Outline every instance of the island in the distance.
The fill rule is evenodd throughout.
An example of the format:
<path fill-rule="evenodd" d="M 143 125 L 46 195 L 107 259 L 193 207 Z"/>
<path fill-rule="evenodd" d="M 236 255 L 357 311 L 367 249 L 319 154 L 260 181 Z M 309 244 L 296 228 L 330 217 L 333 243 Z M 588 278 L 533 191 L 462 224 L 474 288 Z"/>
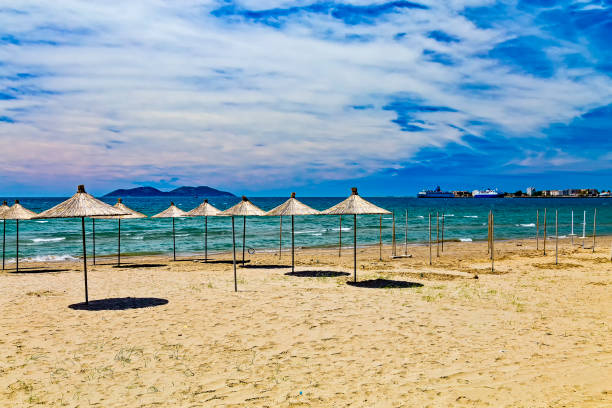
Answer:
<path fill-rule="evenodd" d="M 165 192 L 153 187 L 140 187 L 129 189 L 117 189 L 103 196 L 106 197 L 162 197 L 166 196 L 179 197 L 183 197 L 187 196 L 192 197 L 236 197 L 235 195 L 229 192 L 222 191 L 206 186 L 191 187 L 189 186 L 183 186 L 170 191 Z"/>

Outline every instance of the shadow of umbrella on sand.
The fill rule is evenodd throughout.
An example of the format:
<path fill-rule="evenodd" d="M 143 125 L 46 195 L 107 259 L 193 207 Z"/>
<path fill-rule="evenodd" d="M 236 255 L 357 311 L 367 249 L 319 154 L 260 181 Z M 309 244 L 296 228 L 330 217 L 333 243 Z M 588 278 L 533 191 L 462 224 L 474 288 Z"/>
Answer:
<path fill-rule="evenodd" d="M 2 270 L 6 269 L 5 268 L 5 247 L 6 227 L 6 221 L 3 217 L 3 213 L 10 208 L 7 204 L 7 201 L 4 201 L 2 205 L 0 207 L 0 219 L 3 219 L 3 234 L 2 265 Z"/>
<path fill-rule="evenodd" d="M 219 213 L 219 216 L 231 216 L 232 220 L 232 230 L 233 252 L 234 287 L 236 292 L 237 290 L 236 256 L 235 231 L 235 223 L 234 216 L 243 216 L 243 260 L 242 262 L 244 266 L 245 237 L 246 233 L 246 216 L 261 216 L 265 215 L 265 212 L 250 202 L 246 196 L 242 196 L 242 201 L 230 208 Z"/>
<path fill-rule="evenodd" d="M 208 262 L 208 216 L 217 216 L 222 212 L 210 204 L 209 205 L 208 199 L 205 199 L 204 202 L 197 207 L 187 212 L 186 215 L 189 217 L 205 217 L 205 253 L 204 262 Z"/>
<path fill-rule="evenodd" d="M 83 256 L 83 264 L 85 291 L 85 304 L 89 303 L 88 297 L 87 274 L 87 260 L 85 234 L 85 217 L 121 215 L 127 215 L 126 212 L 117 209 L 97 199 L 85 192 L 84 185 L 79 185 L 77 193 L 67 200 L 39 214 L 35 219 L 60 218 L 81 218 L 82 232 Z"/>
<path fill-rule="evenodd" d="M 354 215 L 354 224 L 353 228 L 354 236 L 354 282 L 357 282 L 356 274 L 357 266 L 357 215 L 376 214 L 391 214 L 391 212 L 375 205 L 362 198 L 358 195 L 357 188 L 353 186 L 351 196 L 338 204 L 322 212 L 322 214 L 337 215 Z"/>
<path fill-rule="evenodd" d="M 121 260 L 121 219 L 136 219 L 147 218 L 147 216 L 128 207 L 123 203 L 120 197 L 117 202 L 113 207 L 121 211 L 129 213 L 127 215 L 107 216 L 94 217 L 94 219 L 118 219 L 118 232 L 117 239 L 118 237 L 117 260 L 117 266 L 120 266 Z"/>
<path fill-rule="evenodd" d="M 15 200 L 15 204 L 1 214 L 4 219 L 5 224 L 7 220 L 16 220 L 16 258 L 15 256 L 16 264 L 16 271 L 19 272 L 19 220 L 29 220 L 36 217 L 36 213 L 27 209 L 20 204 L 19 200 Z"/>
<path fill-rule="evenodd" d="M 318 215 L 322 213 L 304 204 L 295 198 L 295 193 L 293 192 L 288 200 L 266 213 L 265 216 L 291 216 L 291 223 L 292 229 L 291 233 L 292 253 L 292 272 L 294 272 L 295 260 L 294 231 L 294 216 L 313 215 Z"/>
<path fill-rule="evenodd" d="M 172 223 L 173 245 L 173 260 L 176 261 L 176 251 L 175 228 L 175 218 L 180 218 L 186 216 L 186 212 L 180 209 L 171 201 L 170 207 L 158 214 L 152 216 L 151 218 L 172 218 Z"/>

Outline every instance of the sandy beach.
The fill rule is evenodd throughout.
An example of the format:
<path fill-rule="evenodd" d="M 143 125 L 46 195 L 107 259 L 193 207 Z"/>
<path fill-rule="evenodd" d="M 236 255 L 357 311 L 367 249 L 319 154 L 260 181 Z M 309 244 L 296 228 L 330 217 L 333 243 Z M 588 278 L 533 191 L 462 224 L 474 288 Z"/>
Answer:
<path fill-rule="evenodd" d="M 495 243 L 495 273 L 491 273 L 486 242 L 447 243 L 439 258 L 433 248 L 433 265 L 429 265 L 429 248 L 422 246 L 409 246 L 412 258 L 390 259 L 391 247 L 384 247 L 381 262 L 378 247 L 359 248 L 358 285 L 347 284 L 352 278 L 352 248 L 346 247 L 340 259 L 337 249 L 312 249 L 296 251 L 296 273 L 290 276 L 290 252 L 247 255 L 247 265 L 238 269 L 238 292 L 234 294 L 231 254 L 217 255 L 213 264 L 189 259 L 173 262 L 167 257 L 126 257 L 122 268 L 113 267 L 114 258 L 101 258 L 89 271 L 89 292 L 92 310 L 82 310 L 83 276 L 80 262 L 27 263 L 18 275 L 9 270 L 0 274 L 1 335 L 0 340 L 0 405 L 10 407 L 43 406 L 90 407 L 209 407 L 292 407 L 296 406 L 407 407 L 485 406 L 496 407 L 601 407 L 612 406 L 612 263 L 610 259 L 611 237 L 598 237 L 596 251 L 560 242 L 559 265 L 555 265 L 554 242 L 549 240 L 547 257 L 535 250 L 535 240 L 515 240 Z"/>

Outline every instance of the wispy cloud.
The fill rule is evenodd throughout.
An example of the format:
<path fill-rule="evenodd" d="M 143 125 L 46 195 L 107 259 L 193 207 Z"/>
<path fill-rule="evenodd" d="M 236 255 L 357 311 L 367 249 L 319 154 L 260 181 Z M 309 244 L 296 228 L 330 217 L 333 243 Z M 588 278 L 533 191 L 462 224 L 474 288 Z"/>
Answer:
<path fill-rule="evenodd" d="M 558 158 L 557 166 L 578 162 L 585 166 L 611 168 L 609 137 L 598 150 L 580 142 L 594 126 L 598 135 L 609 134 L 612 123 L 607 106 L 612 104 L 612 68 L 609 48 L 611 7 L 605 2 L 496 2 L 487 0 L 415 1 L 194 1 L 141 1 L 98 3 L 66 0 L 60 3 L 24 1 L 0 10 L 0 115 L 1 173 L 14 184 L 65 183 L 80 180 L 104 189 L 140 180 L 169 180 L 177 184 L 207 184 L 254 191 L 274 185 L 280 188 L 321 181 L 375 176 L 395 167 L 438 165 L 426 156 L 444 154 L 451 163 L 462 163 L 463 156 L 476 157 L 488 172 L 510 172 L 508 164 L 531 171 L 543 171 L 539 157 Z M 487 150 L 500 156 L 487 158 Z"/>

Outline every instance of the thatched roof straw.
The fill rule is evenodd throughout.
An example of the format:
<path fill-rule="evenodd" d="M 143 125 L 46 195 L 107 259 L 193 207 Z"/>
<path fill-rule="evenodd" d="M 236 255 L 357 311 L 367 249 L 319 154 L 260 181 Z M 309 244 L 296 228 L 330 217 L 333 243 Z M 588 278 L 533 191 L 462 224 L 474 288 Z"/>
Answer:
<path fill-rule="evenodd" d="M 357 188 L 353 187 L 351 196 L 338 204 L 326 210 L 322 211 L 322 214 L 337 215 L 358 214 L 356 215 L 365 214 L 390 214 L 391 212 L 373 204 L 360 197 L 357 192 Z"/>
<path fill-rule="evenodd" d="M 6 199 L 1 206 L 0 204 L 0 219 L 4 219 L 3 218 L 2 216 L 4 212 L 10 208 L 7 203 Z"/>
<path fill-rule="evenodd" d="M 217 215 L 224 216 L 262 216 L 266 213 L 258 207 L 251 203 L 246 196 L 242 196 L 242 201 L 230 208 L 225 210 Z"/>
<path fill-rule="evenodd" d="M 29 220 L 36 217 L 36 213 L 27 209 L 20 204 L 19 200 L 15 200 L 15 204 L 8 209 L 3 212 L 2 217 L 3 219 L 14 220 Z"/>
<path fill-rule="evenodd" d="M 127 212 L 117 209 L 95 198 L 86 192 L 83 185 L 79 185 L 77 193 L 67 200 L 39 214 L 36 218 L 68 218 L 105 216 L 128 215 Z"/>
<path fill-rule="evenodd" d="M 186 215 L 190 217 L 218 216 L 221 211 L 210 204 L 206 198 L 203 203 L 202 203 L 197 207 L 187 212 Z"/>
<path fill-rule="evenodd" d="M 147 218 L 147 216 L 128 207 L 123 203 L 120 197 L 117 202 L 113 207 L 129 214 L 125 215 L 115 216 L 106 216 L 94 217 L 101 219 L 132 219 Z"/>
<path fill-rule="evenodd" d="M 295 198 L 295 193 L 292 193 L 290 198 L 282 204 L 267 212 L 265 215 L 270 216 L 283 216 L 306 215 L 316 215 L 320 214 L 320 211 L 314 209 L 304 204 Z"/>
<path fill-rule="evenodd" d="M 173 202 L 171 202 L 170 207 L 158 214 L 152 216 L 152 218 L 175 218 L 184 217 L 186 216 L 186 212 L 177 207 Z"/>

